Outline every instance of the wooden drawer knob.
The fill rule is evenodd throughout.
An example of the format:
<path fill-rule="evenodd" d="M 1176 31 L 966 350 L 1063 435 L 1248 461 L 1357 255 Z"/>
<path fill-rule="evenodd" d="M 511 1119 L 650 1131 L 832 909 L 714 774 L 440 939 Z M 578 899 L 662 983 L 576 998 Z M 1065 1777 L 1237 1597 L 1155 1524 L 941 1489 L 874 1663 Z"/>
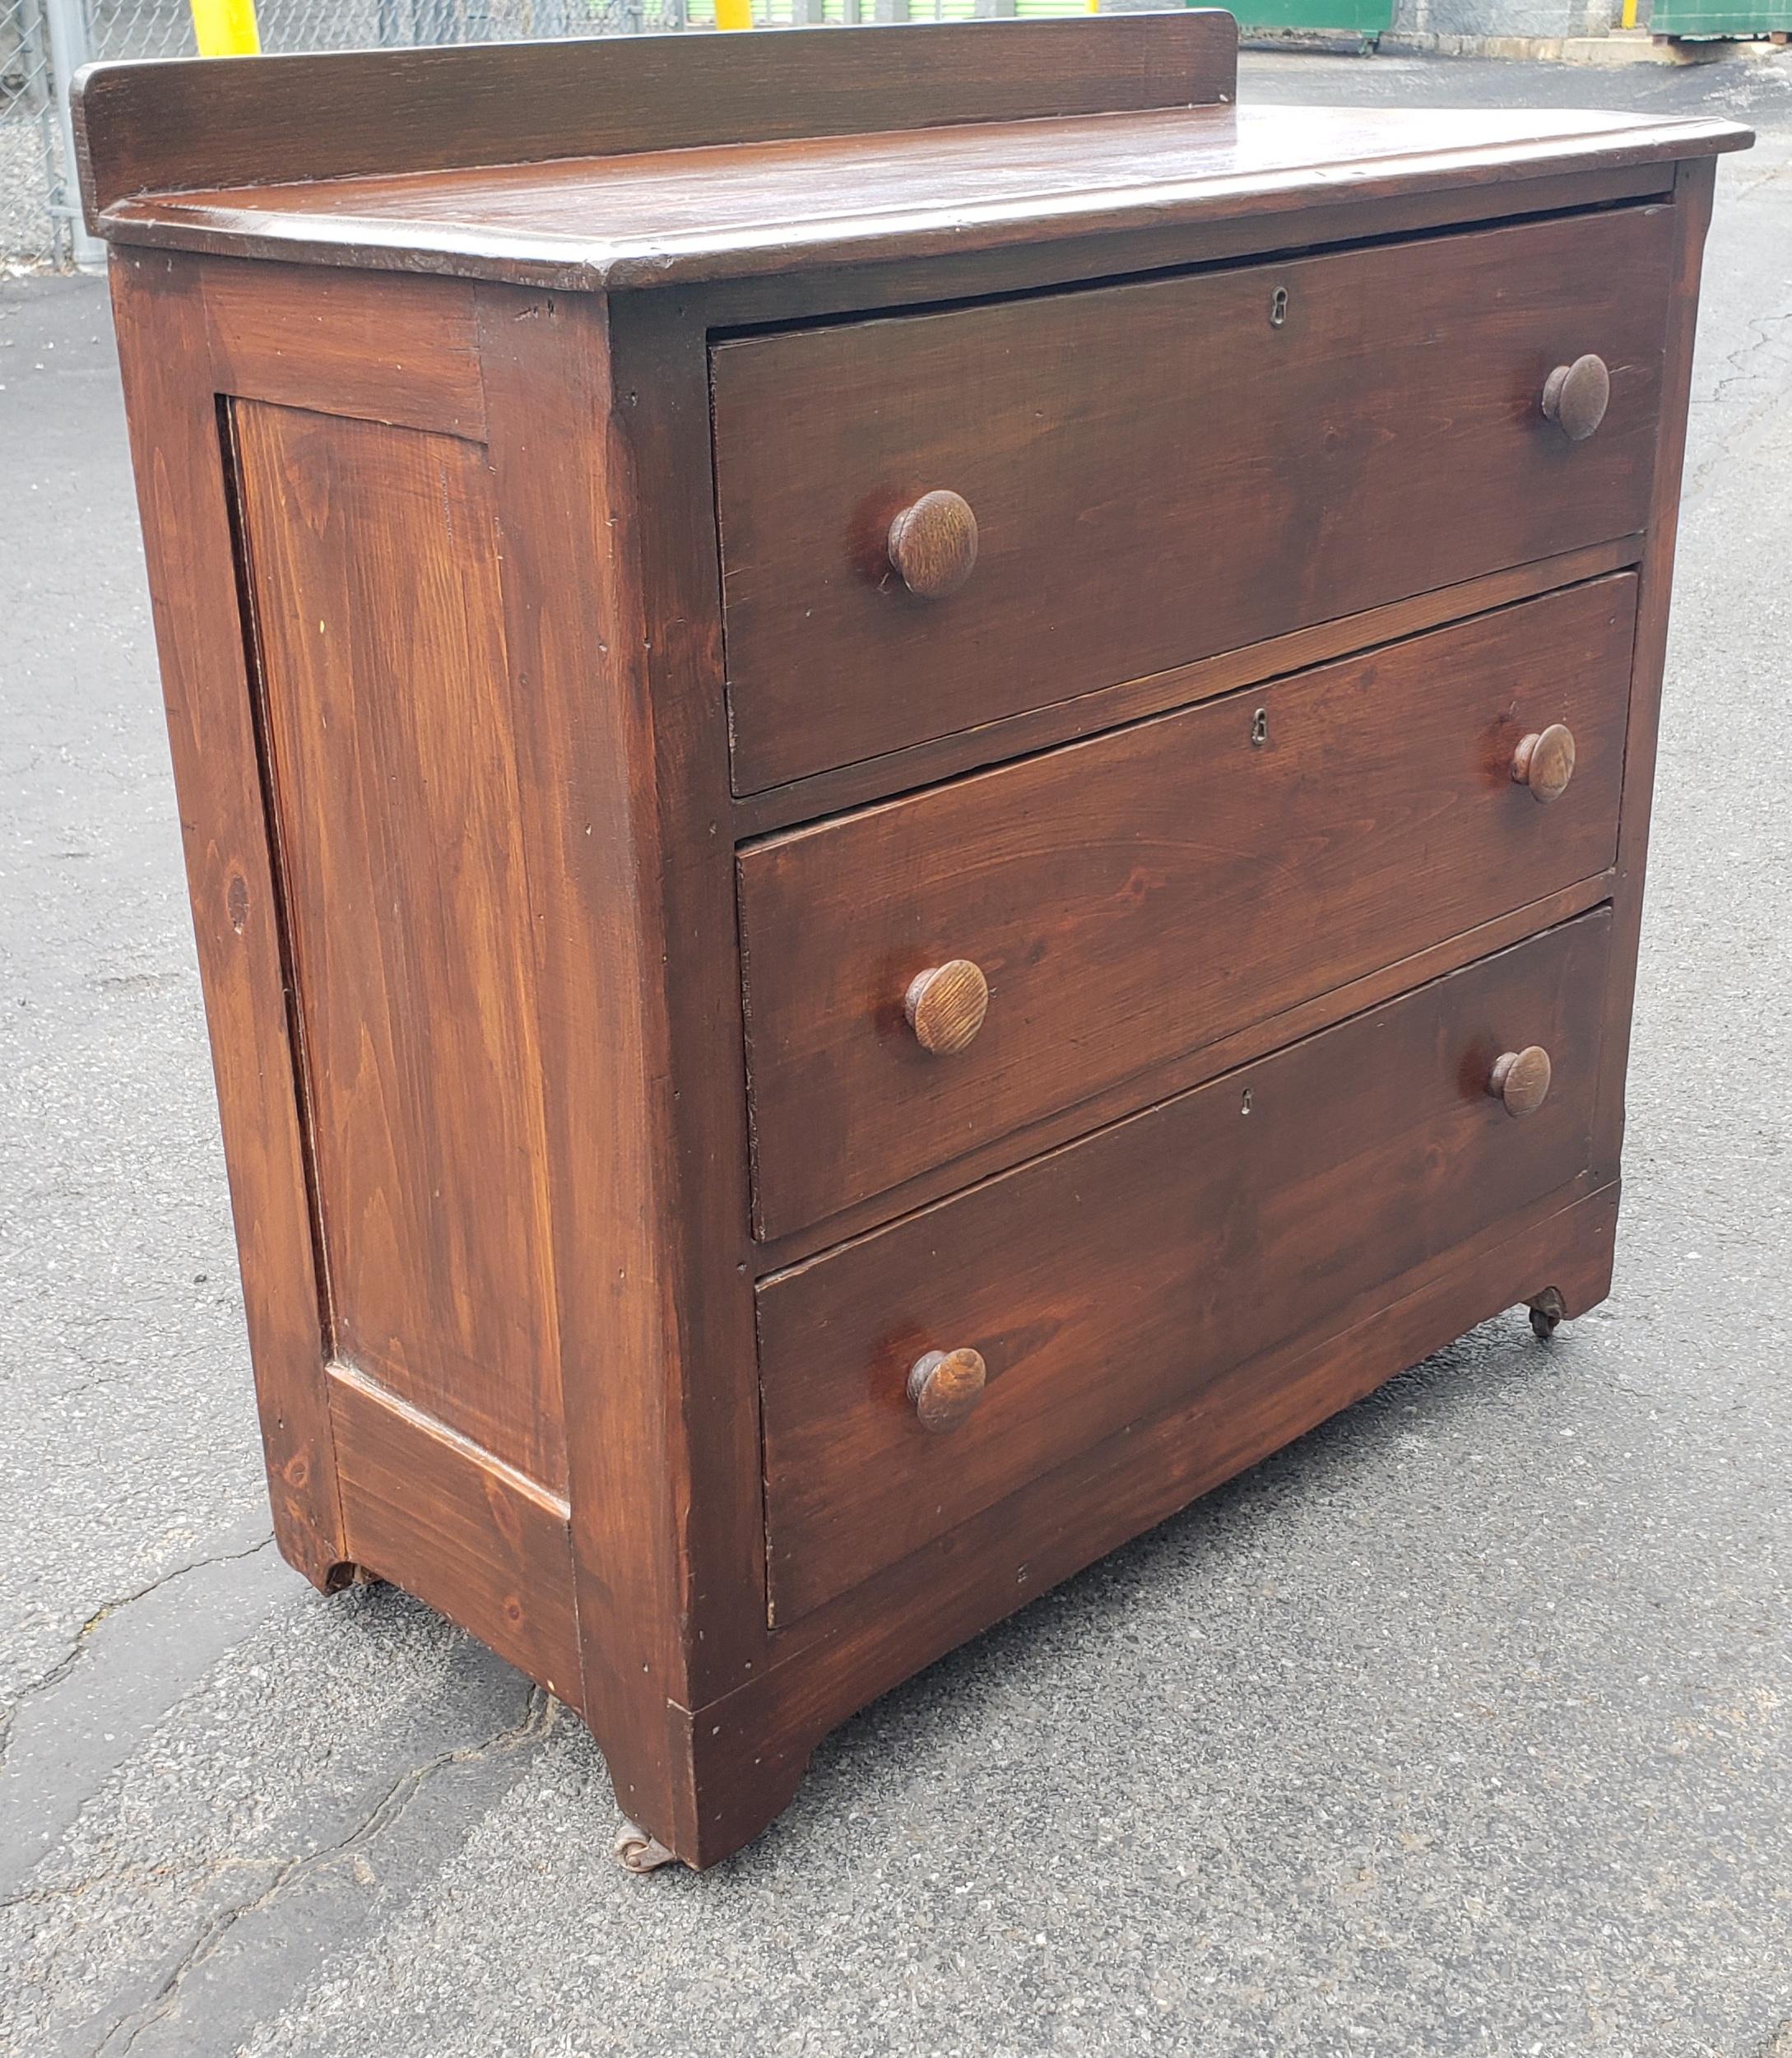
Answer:
<path fill-rule="evenodd" d="M 912 593 L 926 599 L 942 598 L 958 590 L 970 575 L 977 557 L 978 534 L 976 516 L 968 502 L 955 492 L 941 490 L 928 492 L 895 516 L 888 532 L 888 553 L 891 564 Z"/>
<path fill-rule="evenodd" d="M 989 1002 L 989 987 L 982 970 L 970 960 L 957 959 L 921 972 L 908 986 L 904 1001 L 905 1015 L 922 1047 L 935 1054 L 949 1054 L 963 1050 L 974 1039 L 982 1024 Z"/>
<path fill-rule="evenodd" d="M 966 1348 L 948 1353 L 935 1350 L 925 1354 L 912 1366 L 907 1390 L 922 1428 L 936 1433 L 950 1430 L 963 1420 L 980 1402 L 987 1382 L 987 1365 L 978 1351 Z"/>
<path fill-rule="evenodd" d="M 1548 1053 L 1542 1047 L 1532 1046 L 1516 1052 L 1503 1052 L 1495 1062 L 1489 1079 L 1488 1092 L 1501 1099 L 1508 1114 L 1516 1118 L 1534 1113 L 1546 1100 L 1552 1081 L 1552 1065 Z"/>
<path fill-rule="evenodd" d="M 1576 746 L 1571 730 L 1559 723 L 1524 736 L 1516 746 L 1511 763 L 1512 780 L 1526 786 L 1535 800 L 1545 803 L 1556 800 L 1565 792 L 1571 778 L 1576 765 Z"/>
<path fill-rule="evenodd" d="M 1571 441 L 1578 443 L 1589 438 L 1598 430 L 1606 414 L 1610 396 L 1609 373 L 1602 358 L 1590 354 L 1566 366 L 1558 366 L 1549 374 L 1542 394 L 1542 411 L 1547 418 L 1555 421 Z"/>

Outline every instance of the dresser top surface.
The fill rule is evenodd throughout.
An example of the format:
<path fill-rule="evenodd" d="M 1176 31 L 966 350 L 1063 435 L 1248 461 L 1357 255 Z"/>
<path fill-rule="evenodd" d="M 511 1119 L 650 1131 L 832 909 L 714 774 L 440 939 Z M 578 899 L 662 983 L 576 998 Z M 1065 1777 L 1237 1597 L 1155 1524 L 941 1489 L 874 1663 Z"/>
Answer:
<path fill-rule="evenodd" d="M 661 53 L 587 44 L 253 62 L 228 77 L 215 65 L 101 67 L 85 76 L 81 110 L 90 216 L 113 239 L 226 253 L 611 289 L 777 273 L 814 267 L 968 250 L 1678 160 L 1746 146 L 1749 132 L 1720 120 L 1653 120 L 1604 112 L 1237 107 L 1229 16 L 1113 16 L 1074 43 L 1060 22 L 755 37 L 758 75 L 728 80 L 707 116 L 680 88 L 703 86 L 728 38 L 651 39 Z M 223 127 L 262 90 L 341 98 L 345 86 L 394 95 L 396 144 L 337 118 L 337 133 L 266 148 L 262 178 L 217 178 L 255 156 L 169 143 L 175 130 L 189 138 L 199 91 L 229 91 Z M 569 53 L 629 77 L 634 102 L 578 129 L 480 117 L 481 79 Z M 944 60 L 953 41 L 983 61 L 949 78 L 886 78 L 897 52 Z M 400 70 L 403 56 L 457 62 L 448 83 Z M 491 160 L 442 164 L 454 151 Z"/>

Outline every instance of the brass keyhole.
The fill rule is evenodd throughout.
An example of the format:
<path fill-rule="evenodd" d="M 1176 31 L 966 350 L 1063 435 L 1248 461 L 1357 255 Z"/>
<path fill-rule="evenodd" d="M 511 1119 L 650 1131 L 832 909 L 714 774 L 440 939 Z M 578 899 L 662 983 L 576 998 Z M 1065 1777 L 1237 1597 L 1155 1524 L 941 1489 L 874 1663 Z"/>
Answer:
<path fill-rule="evenodd" d="M 1268 719 L 1266 708 L 1260 708 L 1255 711 L 1250 739 L 1252 747 L 1256 748 L 1265 746 L 1268 741 Z"/>
<path fill-rule="evenodd" d="M 1288 300 L 1288 290 L 1284 287 L 1278 287 L 1273 291 L 1269 318 L 1272 327 L 1279 328 L 1284 324 L 1287 316 Z"/>

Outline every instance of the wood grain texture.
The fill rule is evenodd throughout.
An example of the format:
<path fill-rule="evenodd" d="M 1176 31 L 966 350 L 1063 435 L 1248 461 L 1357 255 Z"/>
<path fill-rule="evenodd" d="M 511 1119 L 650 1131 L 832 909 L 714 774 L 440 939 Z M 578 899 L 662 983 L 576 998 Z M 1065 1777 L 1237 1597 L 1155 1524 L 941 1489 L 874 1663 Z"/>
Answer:
<path fill-rule="evenodd" d="M 652 722 L 652 797 L 658 838 L 657 965 L 669 991 L 665 1043 L 657 1055 L 668 1116 L 664 1136 L 675 1202 L 657 1267 L 675 1310 L 680 1377 L 679 1429 L 689 1484 L 680 1503 L 682 1666 L 687 1689 L 673 1699 L 692 1707 L 765 1661 L 763 1489 L 749 1219 L 750 1185 L 736 907 L 728 842 L 727 744 L 713 499 L 708 490 L 708 432 L 706 325 L 701 303 L 664 295 L 624 297 L 611 305 L 612 458 L 634 518 L 617 523 L 638 577 L 644 695 Z M 690 481 L 689 491 L 648 491 L 643 481 Z"/>
<path fill-rule="evenodd" d="M 957 25 L 917 39 L 898 29 L 870 28 L 833 36 L 765 35 L 734 42 L 680 35 L 522 42 L 494 45 L 91 66 L 77 78 L 72 102 L 83 190 L 94 221 L 119 198 L 147 192 L 255 183 L 276 184 L 677 150 L 707 144 L 810 137 L 1200 105 L 1231 99 L 1236 86 L 1236 26 L 1223 11 L 1200 10 L 1098 21 Z"/>
<path fill-rule="evenodd" d="M 321 1307 L 286 998 L 286 941 L 269 839 L 255 713 L 257 695 L 246 653 L 225 459 L 203 302 L 194 267 L 185 261 L 125 254 L 113 260 L 112 288 L 163 690 L 235 1227 L 276 1535 L 284 1555 L 318 1586 L 328 1586 L 346 1560 L 325 1380 Z"/>
<path fill-rule="evenodd" d="M 1158 1066 L 1149 1076 L 1150 1099 L 1169 1099 L 1285 1046 L 1609 901 L 1616 874 L 1609 870 L 1337 987 Z M 750 1257 L 757 1277 L 768 1278 L 960 1190 L 1139 1111 L 1140 1081 L 1130 1079 L 980 1147 L 785 1238 L 754 1242 Z"/>
<path fill-rule="evenodd" d="M 1539 803 L 1548 804 L 1560 798 L 1571 781 L 1576 762 L 1576 746 L 1573 733 L 1566 724 L 1556 722 L 1537 732 L 1530 732 L 1520 738 L 1511 759 L 1511 777 Z"/>
<path fill-rule="evenodd" d="M 1649 835 L 1700 281 L 1715 184 L 1715 166 L 1688 163 L 1677 174 L 1669 304 L 1663 379 L 1663 410 L 1650 514 L 1650 541 L 1640 580 L 1629 721 L 1625 748 L 1625 797 L 1613 903 L 1616 939 L 1605 1034 L 1607 1057 L 1602 1076 L 1597 1129 L 1599 1166 L 1608 1178 L 1618 1174 L 1625 1122 L 1625 1089 L 1635 996 Z"/>
<path fill-rule="evenodd" d="M 779 1237 L 1130 1077 L 1143 1103 L 1163 1062 L 1605 869 L 1615 852 L 1636 581 L 1623 574 L 746 848 L 739 858 L 759 1226 Z M 977 1040 L 944 1060 L 919 1048 L 903 1018 L 904 993 L 922 967 L 962 955 L 978 966 L 991 995 Z M 1582 740 L 1580 776 L 1554 807 L 1539 808 L 1509 775 L 1518 738 L 1562 717 Z"/>
<path fill-rule="evenodd" d="M 1014 230 L 998 237 L 980 225 L 973 248 L 960 248 L 967 231 L 926 238 L 909 254 L 861 250 L 824 267 L 811 262 L 700 282 L 713 328 L 732 332 L 1085 283 L 1103 283 L 1238 260 L 1647 200 L 1671 201 L 1677 170 L 1673 160 L 1636 162 L 1580 164 L 1572 170 L 1527 165 L 1522 174 L 1500 179 L 1438 178 L 1438 164 L 1359 165 L 1336 193 L 1327 177 L 1268 177 L 1249 194 L 1229 182 L 1205 193 L 1198 207 L 1183 202 L 1140 209 L 1137 220 L 1118 226 L 1087 219 L 1088 194 L 1078 194 L 1084 212 L 1034 238 Z M 1257 123 L 1274 110 L 1240 109 L 1239 134 L 1268 138 Z M 1302 127 L 1295 123 L 1283 132 L 1290 155 L 1299 154 Z M 453 271 L 462 259 L 450 251 L 430 260 L 433 268 Z"/>
<path fill-rule="evenodd" d="M 1334 620 L 960 732 L 734 800 L 731 811 L 737 839 L 745 842 L 770 830 L 789 827 L 1145 717 L 1213 698 L 1244 685 L 1376 646 L 1634 564 L 1641 557 L 1644 539 L 1638 535 L 1545 559 Z"/>
<path fill-rule="evenodd" d="M 885 118 L 880 134 L 543 161 L 517 151 L 514 163 L 485 169 L 197 190 L 117 199 L 99 215 L 98 231 L 117 239 L 318 263 L 431 271 L 610 292 L 729 280 L 792 281 L 839 267 L 981 256 L 1256 221 L 1249 242 L 1265 242 L 1264 217 L 1319 215 L 1319 239 L 1335 240 L 1359 204 L 1446 197 L 1443 216 L 1528 211 L 1530 184 L 1632 171 L 1692 154 L 1743 147 L 1750 132 L 1724 121 L 1641 121 L 1629 115 L 1497 111 L 1206 108 L 909 129 Z M 750 62 L 778 40 L 822 41 L 761 37 L 723 47 Z M 1073 53 L 1093 23 L 1021 25 L 1067 32 Z M 1189 262 L 1186 244 L 1158 262 Z M 182 183 L 203 184 L 195 158 Z M 836 49 L 857 30 L 824 39 Z"/>
<path fill-rule="evenodd" d="M 218 390 L 282 405 L 479 439 L 485 433 L 485 404 L 473 320 L 473 288 L 462 281 L 323 273 L 299 267 L 220 261 L 206 262 L 200 275 Z"/>
<path fill-rule="evenodd" d="M 583 1703 L 580 1655 L 574 1619 L 569 1514 L 566 1502 L 349 1366 L 329 1368 L 329 1393 L 350 1546 L 356 1563 L 441 1610 L 560 1699 L 576 1708 Z"/>
<path fill-rule="evenodd" d="M 1372 1312 L 1340 1331 L 1334 1326 L 1242 1361 L 1153 1421 L 1130 1424 L 891 1568 L 856 1592 L 778 1635 L 779 1663 L 689 1719 L 704 1805 L 701 1862 L 714 1863 L 746 1842 L 764 1825 L 766 1787 L 788 1793 L 815 1742 L 855 1710 L 1103 1555 L 1317 1425 L 1480 1322 L 1530 1298 L 1546 1279 L 1576 1316 L 1609 1293 L 1618 1192 L 1609 1185 L 1560 1206 L 1553 1200 L 1390 1284 Z"/>
<path fill-rule="evenodd" d="M 700 494 L 638 491 L 641 479 L 702 477 L 707 451 L 703 334 L 664 303 L 621 331 L 602 302 L 490 289 L 479 309 L 515 702 L 524 748 L 525 814 L 547 1072 L 547 1148 L 573 1446 L 569 1488 L 587 1711 L 625 1812 L 683 1855 L 695 1850 L 689 1743 L 680 1711 L 738 1679 L 764 1653 L 764 1570 L 750 1280 L 740 1266 L 748 1188 L 731 879 L 711 828 L 724 819 L 727 757 L 715 635 L 713 531 Z"/>
<path fill-rule="evenodd" d="M 460 439 L 245 402 L 234 410 L 249 572 L 267 702 L 274 812 L 281 841 L 334 1353 L 545 1486 L 563 1490 L 567 1477 L 555 1285 L 544 1177 L 544 1118 L 518 773 L 510 719 L 498 540 L 484 453 Z"/>
<path fill-rule="evenodd" d="M 1534 1114 L 1549 1096 L 1553 1079 L 1553 1063 L 1548 1052 L 1541 1046 L 1530 1045 L 1520 1051 L 1502 1052 L 1496 1058 L 1488 1077 L 1488 1091 L 1499 1099 L 1509 1117 L 1522 1117 Z"/>
<path fill-rule="evenodd" d="M 911 593 L 922 599 L 942 599 L 958 590 L 970 576 L 975 566 L 978 538 L 975 513 L 961 496 L 947 489 L 925 492 L 917 500 L 898 511 L 887 531 L 887 552 L 890 564 Z"/>
<path fill-rule="evenodd" d="M 545 1154 L 571 1437 L 568 1489 L 586 1710 L 624 1813 L 670 1842 L 678 1809 L 679 1763 L 669 1744 L 666 1706 L 687 1678 L 680 1663 L 678 1507 L 685 1498 L 679 1435 L 676 1315 L 665 1275 L 664 1240 L 673 1217 L 662 1138 L 670 1090 L 662 1055 L 666 989 L 657 975 L 654 889 L 658 822 L 648 802 L 652 759 L 632 563 L 611 515 L 618 486 L 606 427 L 611 409 L 606 311 L 600 301 L 546 300 L 501 291 L 481 295 L 478 313 L 489 404 L 492 492 L 504 565 L 504 604 L 522 779 L 528 799 L 521 818 L 532 898 L 527 936 L 542 1001 Z"/>
<path fill-rule="evenodd" d="M 1566 365 L 1553 369 L 1546 380 L 1540 399 L 1544 417 L 1555 422 L 1571 442 L 1584 442 L 1599 430 L 1609 409 L 1610 393 L 1609 370 L 1602 357 L 1590 353 Z"/>
<path fill-rule="evenodd" d="M 920 1048 L 935 1056 L 952 1055 L 966 1048 L 979 1033 L 987 1015 L 989 996 L 987 981 L 978 965 L 962 958 L 921 970 L 909 983 L 903 998 L 903 1015 Z"/>
<path fill-rule="evenodd" d="M 1610 918 L 1600 910 L 761 1285 L 759 1295 L 771 1596 L 775 1622 L 792 1622 L 1136 1419 L 1161 1410 L 1229 1366 L 1330 1319 L 1341 1329 L 1371 1309 L 1387 1282 L 1569 1185 L 1588 1165 Z M 945 1338 L 987 1361 L 990 1386 L 976 1412 L 947 1438 L 929 1438 L 914 1420 L 905 1385 L 917 1353 Z M 1497 1053 L 1535 1039 L 1555 1053 L 1555 1090 L 1525 1124 L 1510 1123 L 1485 1085 Z"/>
<path fill-rule="evenodd" d="M 931 1350 L 925 1353 L 911 1366 L 904 1389 L 921 1427 L 931 1433 L 945 1433 L 965 1420 L 982 1397 L 987 1385 L 987 1364 L 975 1350 L 958 1349 L 949 1351 Z"/>
<path fill-rule="evenodd" d="M 1672 211 L 1650 207 L 963 310 L 724 342 L 714 352 L 715 443 L 736 790 L 750 792 L 1505 566 L 1635 532 L 1646 519 L 1651 485 Z M 918 603 L 888 578 L 880 543 L 892 514 L 917 489 L 945 479 L 977 508 L 981 543 L 975 578 L 949 600 Z M 1612 412 L 1598 437 L 1575 447 L 1542 416 L 1537 397 L 1567 337 L 1600 345 L 1614 370 Z M 1284 326 L 1268 320 L 1275 290 L 1291 295 Z"/>
<path fill-rule="evenodd" d="M 785 1802 L 818 1735 L 863 1700 L 1503 1304 L 1527 1302 L 1541 1331 L 1606 1290 L 1673 507 L 1710 163 L 1744 131 L 1611 117 L 1189 109 L 1191 56 L 1231 63 L 1230 26 L 1184 17 L 957 34 L 718 39 L 93 75 L 85 93 L 108 234 L 234 254 L 119 264 L 123 359 L 281 1542 L 321 1585 L 364 1561 L 443 1605 L 585 1710 L 626 1810 L 691 1865 L 726 1856 Z M 791 582 L 847 508 L 874 588 L 941 637 L 880 643 Z M 916 555 L 888 532 L 900 509 L 950 490 L 976 517 Z M 728 472 L 745 453 L 778 545 L 739 560 Z M 759 1167 L 785 1229 L 754 1243 L 744 1024 L 751 994 Z M 1595 354 L 1613 374 L 1604 419 L 1587 370 L 1547 417 L 1544 382 Z M 914 467 L 847 490 L 883 438 Z M 727 365 L 768 365 L 764 430 Z M 1115 391 L 1056 362 L 1082 336 Z"/>

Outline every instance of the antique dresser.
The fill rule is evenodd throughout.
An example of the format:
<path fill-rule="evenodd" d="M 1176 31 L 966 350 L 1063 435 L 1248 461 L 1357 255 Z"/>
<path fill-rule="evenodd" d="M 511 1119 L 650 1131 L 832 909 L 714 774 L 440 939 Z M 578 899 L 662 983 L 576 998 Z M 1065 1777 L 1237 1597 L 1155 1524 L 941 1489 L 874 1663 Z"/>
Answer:
<path fill-rule="evenodd" d="M 584 1715 L 611 1768 L 629 1863 L 714 1863 L 778 1812 L 828 1727 L 917 1669 L 1488 1317 L 1526 1303 L 1542 1335 L 1608 1290 L 1643 870 L 1701 253 L 1726 123 L 1599 115 L 1239 108 L 1232 18 L 1195 12 L 93 68 L 78 105 L 89 219 L 105 235 L 278 1539 L 319 1586 L 378 1575 L 425 1596 Z"/>

